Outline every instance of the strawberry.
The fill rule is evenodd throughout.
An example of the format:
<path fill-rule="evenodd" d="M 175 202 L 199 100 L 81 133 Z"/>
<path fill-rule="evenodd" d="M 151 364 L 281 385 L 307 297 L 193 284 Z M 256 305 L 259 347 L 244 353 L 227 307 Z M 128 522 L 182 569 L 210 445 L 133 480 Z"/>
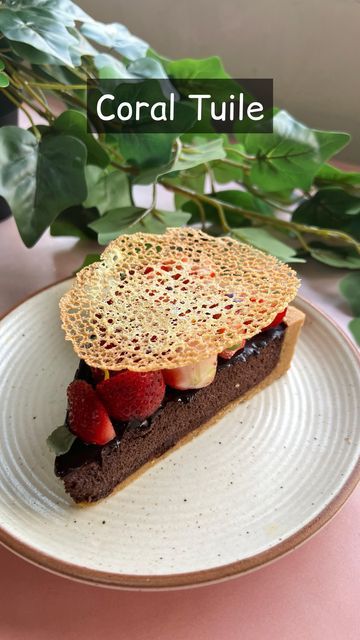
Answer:
<path fill-rule="evenodd" d="M 91 368 L 91 373 L 93 382 L 96 384 L 103 380 L 104 378 L 104 370 L 100 368 L 92 367 Z"/>
<path fill-rule="evenodd" d="M 285 309 L 277 314 L 274 319 L 269 325 L 262 329 L 262 331 L 266 331 L 268 329 L 276 326 L 281 323 L 285 316 L 286 315 L 287 307 Z"/>
<path fill-rule="evenodd" d="M 233 357 L 238 351 L 242 349 L 245 345 L 246 340 L 244 339 L 238 344 L 230 347 L 226 349 L 219 354 L 220 357 L 224 359 L 229 359 Z"/>
<path fill-rule="evenodd" d="M 67 390 L 68 404 L 68 418 L 71 431 L 82 440 L 87 443 L 101 445 L 105 444 L 117 436 L 108 414 L 96 392 L 90 384 L 83 380 L 75 380 L 69 385 Z"/>
<path fill-rule="evenodd" d="M 92 379 L 95 385 L 108 378 L 117 374 L 119 372 L 94 367 L 90 367 L 91 371 Z"/>
<path fill-rule="evenodd" d="M 217 354 L 194 364 L 167 370 L 163 372 L 165 382 L 171 387 L 181 390 L 193 389 L 197 389 L 205 387 L 212 383 L 216 375 L 217 363 Z"/>
<path fill-rule="evenodd" d="M 162 373 L 161 371 L 149 372 L 136 372 L 127 370 L 118 373 L 106 380 L 104 380 L 97 385 L 96 389 L 104 404 L 112 418 L 117 420 L 126 421 L 133 419 L 144 419 L 154 413 L 161 403 L 164 397 L 165 391 L 165 385 Z"/>

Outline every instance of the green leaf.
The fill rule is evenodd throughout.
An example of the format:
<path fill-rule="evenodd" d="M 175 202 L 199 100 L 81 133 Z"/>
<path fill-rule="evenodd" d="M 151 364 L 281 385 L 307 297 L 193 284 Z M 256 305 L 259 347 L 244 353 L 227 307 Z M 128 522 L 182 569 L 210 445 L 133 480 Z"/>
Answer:
<path fill-rule="evenodd" d="M 189 82 L 191 82 L 191 93 L 203 93 L 203 80 L 213 81 L 213 90 L 209 90 L 209 94 L 216 92 L 218 100 L 228 100 L 228 96 L 231 91 L 236 92 L 239 90 L 239 86 L 236 82 L 231 80 L 229 74 L 225 71 L 221 59 L 217 56 L 213 56 L 205 59 L 197 59 L 187 58 L 173 61 L 161 59 L 162 64 L 176 88 L 181 93 L 189 93 Z M 202 127 L 207 127 L 209 131 L 214 131 L 210 108 L 210 102 L 207 101 L 203 107 L 202 120 L 201 125 L 194 117 L 191 127 L 192 134 L 196 133 L 199 134 Z M 203 137 L 213 139 L 214 133 L 210 133 Z M 219 79 L 227 80 L 227 83 L 218 83 Z M 181 131 L 187 131 L 190 127 L 183 127 Z M 192 105 L 193 115 L 195 115 L 194 105 Z M 187 141 L 186 135 L 182 141 Z"/>
<path fill-rule="evenodd" d="M 17 127 L 10 126 L 0 128 L 0 193 L 7 201 L 14 215 L 21 236 L 27 247 L 33 246 L 45 230 L 55 219 L 60 212 L 73 205 L 82 203 L 86 196 L 86 187 L 84 171 L 86 160 L 86 146 L 80 141 L 68 135 L 45 136 L 39 143 L 31 132 Z"/>
<path fill-rule="evenodd" d="M 353 172 L 343 171 L 331 165 L 325 164 L 320 168 L 315 177 L 315 183 L 321 185 L 326 184 L 345 185 L 349 185 L 357 187 L 360 187 L 360 172 Z"/>
<path fill-rule="evenodd" d="M 296 257 L 296 250 L 282 242 L 273 236 L 265 229 L 257 227 L 242 227 L 238 229 L 232 229 L 231 234 L 241 241 L 252 245 L 261 250 L 271 254 L 284 261 L 285 262 L 306 262 L 303 259 Z"/>
<path fill-rule="evenodd" d="M 88 163 L 92 165 L 96 165 L 100 167 L 106 167 L 109 163 L 110 159 L 107 153 L 96 140 L 93 134 L 89 133 L 87 130 L 87 119 L 85 114 L 79 111 L 71 109 L 63 112 L 55 121 L 50 130 L 70 135 L 82 141 L 87 148 L 88 154 Z"/>
<path fill-rule="evenodd" d="M 210 142 L 206 142 L 197 146 L 188 147 L 188 146 L 182 148 L 180 155 L 171 168 L 171 172 L 184 171 L 205 163 L 227 157 L 223 147 L 223 142 L 221 138 L 216 138 Z"/>
<path fill-rule="evenodd" d="M 85 170 L 86 179 L 88 194 L 86 199 L 83 204 L 84 207 L 89 208 L 96 207 L 101 215 L 110 210 L 131 205 L 129 182 L 127 175 L 119 170 L 101 170 L 99 167 L 88 165 Z"/>
<path fill-rule="evenodd" d="M 168 164 L 172 155 L 172 147 L 176 135 L 172 134 L 162 133 L 153 134 L 149 133 L 133 133 L 129 134 L 117 134 L 118 143 L 121 153 L 128 164 L 132 165 L 140 169 L 144 169 L 162 167 Z"/>
<path fill-rule="evenodd" d="M 67 453 L 70 449 L 76 438 L 75 434 L 72 434 L 66 425 L 61 425 L 54 430 L 46 440 L 48 447 L 58 456 Z"/>
<path fill-rule="evenodd" d="M 238 188 L 233 190 L 229 190 L 219 191 L 211 197 L 236 206 L 245 210 L 256 212 L 268 217 L 273 217 L 273 211 L 272 207 L 262 200 L 254 195 L 246 191 L 242 191 Z M 238 219 L 239 214 L 226 210 L 226 216 L 230 225 L 233 225 L 233 221 Z"/>
<path fill-rule="evenodd" d="M 350 194 L 339 187 L 326 187 L 318 191 L 314 196 L 309 199 L 304 201 L 295 211 L 292 218 L 294 222 L 316 226 L 323 228 L 340 229 L 349 233 L 360 239 L 360 198 Z"/>
<path fill-rule="evenodd" d="M 204 165 L 200 165 L 200 166 L 188 171 L 179 173 L 176 178 L 171 178 L 171 184 L 193 190 L 193 191 L 203 193 L 205 189 L 205 184 L 206 168 Z M 176 208 L 181 208 L 184 203 L 188 201 L 188 196 L 184 196 L 180 194 L 174 193 L 174 199 Z"/>
<path fill-rule="evenodd" d="M 167 75 L 160 61 L 147 57 L 137 59 L 132 62 L 126 67 L 125 64 L 118 60 L 108 53 L 99 53 L 94 58 L 95 67 L 99 70 L 99 77 L 103 79 L 107 78 L 112 79 L 116 78 L 123 79 L 152 78 L 159 79 L 167 79 Z"/>
<path fill-rule="evenodd" d="M 181 226 L 187 223 L 190 218 L 190 215 L 181 211 L 168 212 L 157 210 L 148 210 L 138 207 L 126 207 L 111 211 L 95 222 L 89 225 L 92 229 L 98 233 L 98 240 L 100 244 L 106 244 L 117 237 L 122 234 L 130 234 L 138 232 L 142 232 L 160 234 L 165 232 L 166 228 L 170 226 L 174 227 Z"/>
<path fill-rule="evenodd" d="M 228 78 L 230 77 L 224 69 L 221 58 L 217 56 L 214 56 L 203 59 L 194 59 L 188 58 L 171 61 L 165 61 L 162 59 L 163 64 L 168 75 L 176 79 L 184 79 L 188 80 L 193 79 L 205 79 Z"/>
<path fill-rule="evenodd" d="M 354 316 L 360 316 L 360 271 L 346 275 L 340 282 L 339 285 L 340 291 L 343 296 L 347 301 L 351 309 Z"/>
<path fill-rule="evenodd" d="M 56 14 L 35 8 L 25 8 L 22 4 L 20 10 L 12 10 L 5 8 L 1 8 L 1 31 L 9 40 L 29 45 L 34 49 L 49 55 L 68 66 L 73 66 L 70 51 L 70 47 L 76 45 L 77 41 L 69 32 L 64 25 L 62 21 L 58 20 Z M 73 25 L 73 19 L 67 20 L 67 25 Z"/>
<path fill-rule="evenodd" d="M 74 21 L 82 19 L 91 20 L 82 10 L 69 0 L 45 0 L 25 2 L 10 0 L 7 4 L 13 15 L 13 21 L 21 19 L 26 21 L 26 25 L 30 34 L 26 41 L 14 39 L 8 42 L 13 51 L 21 58 L 37 65 L 58 65 L 60 61 L 64 62 L 54 50 L 39 48 L 31 41 L 32 31 L 28 28 L 33 28 L 36 22 L 43 37 L 53 38 L 52 45 L 60 48 L 61 53 L 62 47 L 57 28 L 57 23 L 68 28 L 61 34 L 67 39 L 69 34 L 73 38 L 68 47 L 68 51 L 73 66 L 81 66 L 81 57 L 85 55 L 94 56 L 97 52 L 78 30 L 74 28 Z M 31 11 L 31 21 L 29 18 Z"/>
<path fill-rule="evenodd" d="M 26 60 L 32 64 L 37 65 L 55 65 L 59 64 L 59 60 L 52 55 L 43 51 L 37 49 L 28 44 L 20 42 L 13 41 L 9 41 L 9 46 L 16 55 L 24 60 Z"/>
<path fill-rule="evenodd" d="M 26 42 L 22 39 L 9 40 L 9 45 L 17 56 L 37 65 L 58 65 L 60 60 L 63 63 L 68 61 L 63 59 L 53 50 L 54 46 L 59 48 L 62 53 L 62 44 L 57 27 L 58 24 L 68 27 L 60 34 L 67 39 L 69 35 L 73 38 L 68 44 L 68 52 L 73 66 L 81 66 L 81 58 L 86 55 L 91 56 L 96 55 L 97 51 L 74 26 L 74 20 L 92 20 L 82 10 L 69 0 L 45 0 L 25 2 L 9 1 L 8 6 L 17 19 L 26 20 L 26 28 L 33 28 L 35 23 L 39 26 L 42 36 L 52 38 L 52 50 L 37 47 L 31 40 L 32 34 L 31 30 Z M 31 20 L 28 18 L 31 11 Z"/>
<path fill-rule="evenodd" d="M 221 162 L 214 162 L 212 165 L 216 182 L 220 184 L 225 184 L 234 181 L 243 181 L 243 169 L 240 165 L 244 163 L 244 160 L 239 153 L 240 152 L 244 151 L 243 145 L 233 144 L 226 149 L 226 160 L 230 161 L 239 165 L 240 166 L 234 166 Z"/>
<path fill-rule="evenodd" d="M 146 210 L 144 208 L 132 206 L 124 206 L 126 207 L 116 208 L 108 211 L 102 217 L 92 223 L 88 226 L 98 234 L 98 240 L 100 244 L 106 244 L 115 238 L 123 232 L 123 230 L 131 225 L 136 225 L 140 221 Z"/>
<path fill-rule="evenodd" d="M 190 215 L 180 210 L 171 211 L 167 211 L 156 209 L 155 212 L 157 217 L 164 226 L 164 233 L 167 227 L 180 227 L 186 225 L 190 219 Z"/>
<path fill-rule="evenodd" d="M 91 254 L 87 254 L 82 264 L 74 273 L 74 275 L 80 271 L 84 268 L 96 262 L 100 261 L 101 257 L 100 254 L 96 253 L 89 253 Z"/>
<path fill-rule="evenodd" d="M 357 343 L 360 345 L 360 317 L 357 317 L 350 321 L 349 325 L 348 326 L 354 337 Z"/>
<path fill-rule="evenodd" d="M 149 45 L 144 41 L 130 33 L 128 29 L 124 25 L 117 23 L 105 24 L 100 22 L 92 21 L 81 26 L 80 30 L 82 34 L 101 45 L 117 52 L 129 60 L 135 60 L 145 56 Z"/>
<path fill-rule="evenodd" d="M 219 158 L 225 157 L 225 152 L 223 148 L 222 138 L 217 138 L 209 142 L 202 139 L 197 138 L 198 146 L 191 146 L 182 147 L 179 157 L 174 161 L 173 155 L 170 148 L 170 155 L 167 161 L 162 163 L 151 163 L 150 168 L 142 172 L 135 178 L 135 183 L 148 184 L 163 176 L 167 175 L 169 179 L 180 179 L 181 176 L 188 176 L 191 169 L 198 168 L 198 175 L 205 174 L 208 170 L 205 164 Z"/>
<path fill-rule="evenodd" d="M 4 72 L 1 71 L 0 74 L 0 88 L 6 88 L 8 85 L 9 87 L 10 81 L 8 75 Z"/>
<path fill-rule="evenodd" d="M 247 153 L 254 156 L 255 160 L 251 161 L 250 180 L 265 191 L 275 191 L 292 188 L 309 189 L 315 175 L 322 164 L 347 144 L 350 138 L 349 134 L 341 133 L 313 130 L 296 121 L 284 111 L 279 111 L 274 118 L 274 130 L 272 134 L 261 134 L 255 133 L 238 136 L 243 144 Z"/>
<path fill-rule="evenodd" d="M 68 26 L 73 24 L 74 20 L 85 21 L 92 21 L 92 18 L 85 13 L 80 7 L 70 0 L 17 0 L 19 1 L 8 0 L 12 9 L 16 6 L 21 9 L 22 6 L 31 6 L 31 10 L 42 15 L 49 13 Z"/>
<path fill-rule="evenodd" d="M 112 56 L 106 53 L 98 53 L 94 58 L 94 63 L 99 73 L 99 78 L 102 79 L 124 78 L 125 79 L 130 77 L 130 76 L 124 63 L 123 63 Z"/>
<path fill-rule="evenodd" d="M 134 61 L 128 66 L 127 70 L 129 74 L 129 77 L 133 77 L 153 79 L 167 79 L 168 77 L 161 63 L 157 60 L 147 57 L 143 57 L 145 58 L 140 58 Z"/>
<path fill-rule="evenodd" d="M 355 249 L 342 246 L 336 247 L 334 246 L 330 247 L 323 243 L 317 242 L 315 243 L 311 243 L 311 248 L 310 252 L 312 257 L 321 262 L 330 266 L 341 268 L 356 269 L 360 269 L 360 256 Z"/>
<path fill-rule="evenodd" d="M 71 207 L 60 213 L 54 222 L 50 225 L 50 232 L 52 236 L 72 236 L 77 237 L 83 240 L 96 239 L 96 234 L 90 229 L 88 225 L 99 217 L 99 214 L 96 208 L 87 209 L 80 205 Z"/>
<path fill-rule="evenodd" d="M 76 44 L 70 47 L 70 54 L 72 62 L 75 67 L 80 67 L 82 63 L 82 57 L 87 56 L 93 56 L 97 55 L 97 51 L 90 43 L 76 28 L 68 27 L 68 30 L 72 36 L 73 35 L 76 41 Z"/>

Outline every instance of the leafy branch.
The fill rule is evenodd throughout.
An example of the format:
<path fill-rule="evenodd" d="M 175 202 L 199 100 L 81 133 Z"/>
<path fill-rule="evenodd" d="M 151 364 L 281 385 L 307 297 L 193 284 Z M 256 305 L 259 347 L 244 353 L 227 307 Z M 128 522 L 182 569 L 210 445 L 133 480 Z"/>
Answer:
<path fill-rule="evenodd" d="M 227 234 L 274 254 L 286 261 L 303 261 L 309 256 L 333 267 L 360 269 L 360 173 L 342 171 L 327 163 L 349 142 L 348 134 L 310 129 L 282 110 L 275 113 L 273 134 L 237 134 L 235 142 L 223 135 L 175 134 L 93 134 L 88 131 L 86 117 L 86 83 L 88 78 L 131 77 L 229 78 L 219 58 L 168 60 L 156 54 L 146 43 L 129 32 L 124 25 L 98 23 L 70 0 L 48 0 L 40 4 L 35 0 L 10 6 L 5 0 L 0 7 L 0 88 L 3 98 L 26 114 L 30 130 L 4 126 L 0 130 L 0 193 L 11 207 L 21 236 L 27 246 L 33 246 L 48 227 L 53 235 L 72 235 L 96 238 L 104 244 L 117 235 L 142 230 L 160 234 L 169 226 L 194 223 L 214 235 Z M 174 193 L 174 211 L 160 211 L 156 202 L 156 184 Z M 136 206 L 138 184 L 152 185 L 153 199 L 148 209 Z M 61 111 L 52 107 L 54 95 Z M 48 124 L 39 125 L 39 117 Z"/>
<path fill-rule="evenodd" d="M 226 220 L 225 211 L 228 210 L 240 215 L 248 219 L 264 224 L 264 215 L 241 208 L 217 198 L 215 199 L 203 194 L 197 193 L 188 189 L 177 186 L 166 180 L 162 180 L 161 184 L 168 189 L 174 192 L 184 196 L 198 203 L 202 203 L 207 204 L 215 208 L 218 212 L 219 218 L 222 228 L 225 233 L 230 232 L 231 228 Z M 310 234 L 314 236 L 318 236 L 324 239 L 337 240 L 354 247 L 360 256 L 360 242 L 358 242 L 349 234 L 331 229 L 317 227 L 312 225 L 302 224 L 274 217 L 275 218 L 267 218 L 265 224 L 280 229 L 284 229 L 294 232 L 300 240 L 303 234 Z M 308 250 L 309 246 L 302 240 L 304 248 Z"/>

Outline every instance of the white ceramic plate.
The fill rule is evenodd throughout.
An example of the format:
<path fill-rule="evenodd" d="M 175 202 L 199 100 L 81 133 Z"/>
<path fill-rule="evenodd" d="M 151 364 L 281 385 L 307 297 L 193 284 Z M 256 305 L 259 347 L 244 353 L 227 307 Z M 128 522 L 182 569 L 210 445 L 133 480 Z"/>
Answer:
<path fill-rule="evenodd" d="M 54 457 L 45 442 L 50 431 L 64 420 L 67 384 L 72 380 L 77 361 L 70 344 L 65 342 L 59 323 L 58 300 L 71 284 L 67 280 L 28 299 L 0 322 L 0 540 L 15 552 L 50 570 L 85 581 L 129 588 L 166 588 L 197 584 L 226 578 L 260 566 L 293 548 L 310 536 L 335 514 L 355 486 L 360 474 L 359 453 L 360 448 L 359 365 L 356 352 L 341 332 L 320 312 L 300 298 L 297 304 L 308 316 L 290 372 L 250 401 L 238 407 L 193 441 L 172 453 L 127 487 L 94 506 L 76 507 L 53 472 Z"/>

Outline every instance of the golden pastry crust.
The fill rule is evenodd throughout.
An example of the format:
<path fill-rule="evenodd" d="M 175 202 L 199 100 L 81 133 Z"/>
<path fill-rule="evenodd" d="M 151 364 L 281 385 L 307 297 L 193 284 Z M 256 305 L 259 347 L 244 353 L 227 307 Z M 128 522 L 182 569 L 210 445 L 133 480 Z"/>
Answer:
<path fill-rule="evenodd" d="M 71 290 L 64 295 L 60 303 L 62 325 L 77 354 L 90 366 L 115 370 L 147 371 L 180 367 L 204 359 L 256 334 L 272 322 L 277 313 L 283 310 L 295 296 L 299 283 L 296 273 L 289 267 L 275 258 L 230 238 L 213 238 L 202 232 L 191 228 L 170 228 L 163 236 L 139 233 L 121 236 L 111 243 L 103 253 L 100 261 L 80 271 Z"/>

